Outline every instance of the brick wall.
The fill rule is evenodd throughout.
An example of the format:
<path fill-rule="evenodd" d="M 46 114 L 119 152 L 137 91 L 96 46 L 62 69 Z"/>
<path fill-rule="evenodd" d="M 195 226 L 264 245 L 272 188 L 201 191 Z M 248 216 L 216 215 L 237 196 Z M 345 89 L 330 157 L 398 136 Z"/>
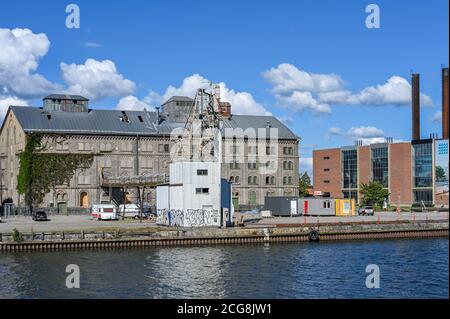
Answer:
<path fill-rule="evenodd" d="M 391 194 L 390 199 L 391 204 L 395 204 L 399 203 L 408 205 L 412 203 L 412 166 L 411 147 L 410 143 L 397 143 L 395 144 L 390 144 L 389 149 L 389 172 L 390 176 L 389 183 L 389 190 Z"/>
<path fill-rule="evenodd" d="M 331 197 L 335 197 L 339 198 L 342 197 L 341 190 L 341 161 L 340 157 L 341 152 L 339 148 L 334 148 L 336 149 L 318 150 L 313 152 L 313 169 L 314 191 L 330 192 Z"/>

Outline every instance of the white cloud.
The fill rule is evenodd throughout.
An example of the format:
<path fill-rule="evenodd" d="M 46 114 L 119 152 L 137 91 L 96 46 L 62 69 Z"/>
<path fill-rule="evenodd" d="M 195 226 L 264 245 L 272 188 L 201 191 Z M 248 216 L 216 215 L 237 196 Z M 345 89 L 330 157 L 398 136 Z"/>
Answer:
<path fill-rule="evenodd" d="M 313 158 L 311 157 L 300 157 L 299 160 L 299 169 L 301 174 L 305 172 L 307 172 L 310 177 L 312 177 L 313 165 Z"/>
<path fill-rule="evenodd" d="M 285 96 L 277 94 L 275 95 L 281 107 L 287 108 L 294 111 L 299 112 L 306 111 L 304 110 L 309 110 L 317 114 L 331 114 L 331 107 L 327 104 L 318 102 L 313 96 L 311 92 L 305 92 L 295 91 L 289 96 Z"/>
<path fill-rule="evenodd" d="M 442 122 L 442 111 L 436 111 L 433 115 L 431 119 L 434 122 L 432 123 L 438 124 Z"/>
<path fill-rule="evenodd" d="M 338 127 L 330 127 L 328 131 L 329 134 L 334 135 L 340 135 L 341 133 L 341 129 Z"/>
<path fill-rule="evenodd" d="M 232 89 L 228 88 L 224 82 L 219 83 L 221 96 L 222 101 L 231 103 L 233 114 L 250 115 L 272 115 L 262 105 L 255 101 L 252 95 L 247 92 L 238 92 Z M 149 95 L 143 100 L 147 102 L 154 102 L 158 101 L 163 102 L 176 95 L 181 96 L 186 96 L 194 98 L 198 88 L 209 88 L 211 81 L 198 74 L 194 74 L 183 79 L 181 86 L 177 87 L 170 85 L 161 96 L 151 90 Z"/>
<path fill-rule="evenodd" d="M 384 105 L 405 106 L 411 104 L 411 85 L 407 80 L 399 76 L 393 76 L 388 79 L 386 83 L 367 87 L 356 93 L 344 89 L 345 82 L 339 75 L 331 73 L 327 74 L 320 74 L 310 73 L 299 69 L 292 64 L 284 63 L 263 73 L 263 78 L 272 85 L 271 93 L 272 92 L 281 106 L 296 111 L 308 110 L 320 114 L 326 114 L 331 113 L 331 109 L 330 105 L 359 105 L 380 106 Z M 433 106 L 433 101 L 429 96 L 421 93 L 420 98 L 423 106 Z"/>
<path fill-rule="evenodd" d="M 86 47 L 93 48 L 99 48 L 103 46 L 99 43 L 93 42 L 88 42 L 84 43 L 85 48 Z"/>
<path fill-rule="evenodd" d="M 361 126 L 359 127 L 352 127 L 348 130 L 347 134 L 348 136 L 356 139 L 363 138 L 367 138 L 382 137 L 384 136 L 384 132 L 382 130 L 372 126 Z"/>
<path fill-rule="evenodd" d="M 358 93 L 354 94 L 349 91 L 335 91 L 320 93 L 319 96 L 319 100 L 324 103 L 337 104 L 362 105 L 369 105 L 376 106 L 387 105 L 402 106 L 411 105 L 411 84 L 405 79 L 398 76 L 393 76 L 388 79 L 386 83 L 379 85 L 367 87 L 362 90 Z M 421 93 L 420 97 L 422 106 L 432 106 L 433 104 L 432 99 L 428 96 L 422 93 Z"/>
<path fill-rule="evenodd" d="M 0 86 L 5 86 L 15 95 L 26 98 L 39 97 L 59 89 L 59 85 L 52 83 L 39 74 L 35 73 L 38 68 L 39 60 L 47 54 L 50 46 L 50 42 L 45 33 L 34 34 L 30 29 L 4 29 L 0 28 Z"/>
<path fill-rule="evenodd" d="M 295 91 L 321 92 L 334 91 L 342 89 L 344 83 L 340 76 L 335 74 L 316 74 L 307 72 L 299 69 L 291 64 L 283 63 L 274 68 L 263 72 L 263 76 L 267 81 L 273 85 L 272 91 L 277 94 L 289 94 Z"/>
<path fill-rule="evenodd" d="M 110 60 L 99 61 L 92 59 L 87 59 L 84 64 L 77 65 L 73 63 L 71 64 L 61 63 L 60 66 L 63 73 L 63 77 L 65 81 L 69 86 L 66 90 L 66 93 L 82 95 L 92 100 L 96 100 L 110 96 L 123 96 L 131 94 L 135 91 L 136 87 L 135 83 L 129 80 L 124 78 L 122 74 L 118 73 L 115 64 Z"/>
<path fill-rule="evenodd" d="M 116 107 L 116 109 L 123 110 L 143 110 L 144 108 L 150 111 L 154 111 L 154 108 L 148 104 L 144 102 L 139 100 L 137 97 L 130 95 L 120 99 Z"/>
<path fill-rule="evenodd" d="M 358 127 L 352 127 L 345 132 L 344 132 L 338 127 L 330 127 L 326 136 L 324 137 L 328 140 L 331 140 L 332 136 L 341 136 L 348 140 L 352 142 L 356 141 L 360 141 L 364 145 L 368 145 L 378 143 L 382 143 L 386 142 L 386 135 L 384 131 L 376 127 L 372 126 L 360 126 Z M 394 138 L 393 142 L 400 142 L 402 141 Z"/>
<path fill-rule="evenodd" d="M 6 114 L 7 111 L 9 106 L 13 105 L 22 106 L 29 106 L 28 102 L 15 96 L 5 95 L 0 94 L 0 119 L 2 120 Z"/>

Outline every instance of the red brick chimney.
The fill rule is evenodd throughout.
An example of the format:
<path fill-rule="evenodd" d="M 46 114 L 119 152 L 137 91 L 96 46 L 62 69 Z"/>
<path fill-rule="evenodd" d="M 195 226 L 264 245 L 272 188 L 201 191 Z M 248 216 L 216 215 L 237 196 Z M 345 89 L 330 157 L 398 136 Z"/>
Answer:
<path fill-rule="evenodd" d="M 231 116 L 231 104 L 228 102 L 220 102 L 220 107 L 219 111 L 222 118 L 230 118 Z"/>

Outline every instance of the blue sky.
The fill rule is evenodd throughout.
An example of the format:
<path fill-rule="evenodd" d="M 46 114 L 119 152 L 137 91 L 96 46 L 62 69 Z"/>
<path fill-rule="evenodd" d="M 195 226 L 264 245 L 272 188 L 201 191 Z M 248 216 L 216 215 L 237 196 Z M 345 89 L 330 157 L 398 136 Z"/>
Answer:
<path fill-rule="evenodd" d="M 0 46 L 10 45 L 12 53 L 0 53 L 0 101 L 19 100 L 31 105 L 40 105 L 39 97 L 50 90 L 71 91 L 90 95 L 92 107 L 113 108 L 128 102 L 131 108 L 157 104 L 170 93 L 190 92 L 192 86 L 203 81 L 223 82 L 223 90 L 228 98 L 243 105 L 232 105 L 238 113 L 259 114 L 269 112 L 283 120 L 301 138 L 301 170 L 309 170 L 312 148 L 325 148 L 351 144 L 358 138 L 374 140 L 387 136 L 406 141 L 410 138 L 411 115 L 409 103 L 405 98 L 411 70 L 421 73 L 421 90 L 424 95 L 422 113 L 422 134 L 425 138 L 431 133 L 440 133 L 440 123 L 432 120 L 441 107 L 441 64 L 449 65 L 448 1 L 357 1 L 200 1 L 19 1 L 3 1 L 0 12 Z M 367 29 L 365 6 L 375 2 L 380 8 L 380 29 Z M 67 14 L 64 9 L 72 2 L 80 7 L 80 29 L 68 29 L 65 25 Z M 94 83 L 88 75 L 91 70 L 105 70 L 105 79 Z M 32 35 L 18 39 L 21 35 L 11 33 L 14 28 L 29 29 Z M 27 83 L 35 88 L 27 93 Z"/>

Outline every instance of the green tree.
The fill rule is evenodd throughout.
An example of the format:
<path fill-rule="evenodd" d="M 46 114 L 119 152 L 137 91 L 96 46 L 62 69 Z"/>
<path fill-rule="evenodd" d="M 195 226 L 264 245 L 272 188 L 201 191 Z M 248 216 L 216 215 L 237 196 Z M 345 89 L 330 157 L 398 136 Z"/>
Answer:
<path fill-rule="evenodd" d="M 439 166 L 436 166 L 435 171 L 436 169 L 436 179 L 439 181 L 445 180 L 446 178 L 446 173 L 443 167 Z"/>
<path fill-rule="evenodd" d="M 306 172 L 302 174 L 299 179 L 299 196 L 302 197 L 307 196 L 308 194 L 308 189 L 311 185 L 311 180 L 307 172 Z"/>
<path fill-rule="evenodd" d="M 383 188 L 382 184 L 376 181 L 372 181 L 367 184 L 362 183 L 360 186 L 361 192 L 363 196 L 363 200 L 364 204 L 369 205 L 377 205 L 381 207 L 383 206 L 384 201 L 388 199 L 390 195 L 390 194 L 387 190 Z"/>
<path fill-rule="evenodd" d="M 19 161 L 20 165 L 17 180 L 17 189 L 20 194 L 24 194 L 26 205 L 32 210 L 33 206 L 42 203 L 44 196 L 58 185 L 69 183 L 77 169 L 84 169 L 91 166 L 94 158 L 94 154 L 74 154 L 68 153 L 64 154 L 44 152 L 46 146 L 43 142 L 43 135 L 39 133 L 30 133 L 27 137 L 24 151 L 19 154 Z"/>

